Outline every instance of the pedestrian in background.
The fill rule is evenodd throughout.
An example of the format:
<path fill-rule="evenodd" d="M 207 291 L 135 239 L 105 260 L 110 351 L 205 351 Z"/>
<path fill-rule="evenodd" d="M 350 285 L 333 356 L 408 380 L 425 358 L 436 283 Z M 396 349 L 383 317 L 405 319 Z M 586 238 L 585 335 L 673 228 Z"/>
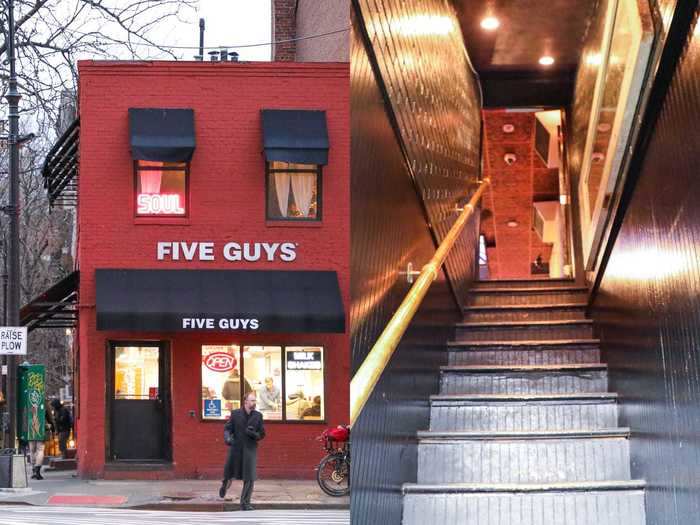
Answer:
<path fill-rule="evenodd" d="M 254 510 L 250 503 L 256 475 L 257 449 L 258 442 L 265 437 L 262 414 L 256 410 L 256 392 L 249 392 L 244 397 L 243 408 L 232 411 L 230 417 L 225 426 L 225 439 L 229 448 L 227 459 L 224 469 L 224 475 L 221 487 L 219 491 L 219 497 L 224 498 L 232 479 L 239 479 L 244 481 L 240 497 L 241 510 Z"/>
<path fill-rule="evenodd" d="M 41 404 L 45 411 L 45 425 L 44 432 L 37 432 L 35 435 L 37 439 L 26 442 L 30 458 L 30 464 L 32 468 L 32 479 L 40 480 L 44 479 L 41 473 L 41 468 L 43 464 L 44 456 L 46 434 L 52 434 L 55 430 L 55 425 L 53 416 L 47 402 Z"/>
<path fill-rule="evenodd" d="M 56 432 L 58 433 L 59 443 L 59 448 L 62 458 L 66 460 L 67 454 L 67 444 L 72 427 L 72 418 L 69 410 L 57 399 L 54 399 L 50 402 L 54 412 L 54 417 Z"/>

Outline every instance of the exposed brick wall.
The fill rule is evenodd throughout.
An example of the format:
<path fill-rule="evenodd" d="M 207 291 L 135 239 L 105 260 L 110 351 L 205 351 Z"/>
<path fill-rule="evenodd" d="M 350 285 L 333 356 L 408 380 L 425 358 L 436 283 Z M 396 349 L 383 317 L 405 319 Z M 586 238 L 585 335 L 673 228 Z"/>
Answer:
<path fill-rule="evenodd" d="M 544 262 L 548 262 L 551 254 L 551 246 L 542 243 L 532 224 L 533 201 L 558 200 L 558 170 L 547 168 L 535 151 L 535 113 L 507 112 L 503 110 L 484 110 L 484 137 L 483 156 L 484 176 L 491 176 L 492 184 L 484 196 L 483 207 L 488 212 L 481 226 L 481 231 L 489 241 L 495 240 L 496 247 L 487 249 L 490 279 L 498 279 L 540 277 L 531 275 L 530 264 L 540 253 Z M 503 159 L 506 153 L 514 153 L 518 160 L 509 167 Z M 511 134 L 503 133 L 503 124 L 514 124 L 515 130 Z M 519 224 L 512 228 L 506 225 L 511 218 Z"/>
<path fill-rule="evenodd" d="M 296 11 L 296 0 L 272 0 L 272 42 L 294 39 L 297 35 L 295 10 Z M 272 55 L 274 61 L 294 61 L 296 58 L 296 42 L 287 42 L 273 45 Z"/>
<path fill-rule="evenodd" d="M 164 339 L 171 342 L 172 360 L 173 472 L 127 474 L 131 477 L 220 477 L 226 449 L 222 439 L 223 423 L 203 422 L 189 415 L 190 409 L 199 414 L 201 388 L 199 376 L 201 344 L 241 343 L 321 344 L 325 347 L 326 424 L 294 424 L 268 423 L 268 436 L 260 447 L 258 466 L 260 477 L 311 478 L 322 453 L 315 438 L 326 426 L 347 422 L 349 411 L 349 342 L 346 334 L 249 335 L 230 333 L 124 333 L 96 331 L 95 268 L 178 268 L 241 269 L 336 270 L 345 307 L 349 311 L 349 183 L 349 69 L 347 65 L 258 63 L 220 64 L 183 62 L 121 63 L 80 62 L 81 152 L 79 227 L 80 300 L 79 417 L 77 421 L 79 472 L 84 477 L 121 476 L 125 473 L 105 473 L 105 383 L 106 347 L 109 340 Z M 325 109 L 330 139 L 329 163 L 323 170 L 323 219 L 320 224 L 273 227 L 265 223 L 265 189 L 260 112 L 264 108 Z M 189 219 L 139 221 L 134 218 L 132 161 L 129 148 L 128 107 L 194 108 L 197 147 L 191 164 Z M 230 263 L 220 258 L 213 262 L 160 262 L 155 259 L 157 240 L 214 241 L 218 247 L 227 241 L 298 242 L 297 259 L 293 262 Z"/>

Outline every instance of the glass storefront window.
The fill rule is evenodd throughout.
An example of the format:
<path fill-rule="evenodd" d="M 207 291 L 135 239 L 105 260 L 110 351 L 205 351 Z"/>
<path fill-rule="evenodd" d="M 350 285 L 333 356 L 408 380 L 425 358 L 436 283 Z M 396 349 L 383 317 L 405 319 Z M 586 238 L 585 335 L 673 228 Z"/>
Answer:
<path fill-rule="evenodd" d="M 235 345 L 204 345 L 201 349 L 202 418 L 206 420 L 222 420 L 227 419 L 230 411 L 241 406 L 241 400 L 243 393 L 251 390 L 245 379 L 242 384 L 240 365 L 240 347 Z"/>
<path fill-rule="evenodd" d="M 187 163 L 173 163 L 157 162 L 138 160 L 136 164 L 136 216 L 185 216 L 187 203 Z"/>
<path fill-rule="evenodd" d="M 320 421 L 325 418 L 323 347 L 250 345 L 241 347 L 237 345 L 202 345 L 201 350 L 202 420 L 224 420 L 228 418 L 230 411 L 242 407 L 242 396 L 252 391 L 256 393 L 258 410 L 263 413 L 265 420 L 308 421 Z"/>
<path fill-rule="evenodd" d="M 243 351 L 245 379 L 256 393 L 257 401 L 257 409 L 262 412 L 266 420 L 282 420 L 282 388 L 283 390 L 281 363 L 282 348 L 278 346 L 246 346 Z"/>
<path fill-rule="evenodd" d="M 323 349 L 319 347 L 285 347 L 286 381 L 286 420 L 323 420 L 324 417 Z"/>
<path fill-rule="evenodd" d="M 156 399 L 158 395 L 159 375 L 159 347 L 117 346 L 115 352 L 114 399 Z"/>

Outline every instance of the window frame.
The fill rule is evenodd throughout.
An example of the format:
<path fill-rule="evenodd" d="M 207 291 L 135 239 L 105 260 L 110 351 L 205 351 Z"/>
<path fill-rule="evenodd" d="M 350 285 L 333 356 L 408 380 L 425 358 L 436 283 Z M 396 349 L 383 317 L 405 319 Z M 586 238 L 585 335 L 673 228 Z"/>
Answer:
<path fill-rule="evenodd" d="M 282 406 L 282 419 L 264 419 L 265 424 L 297 424 L 306 425 L 327 424 L 327 386 L 326 363 L 326 346 L 322 344 L 304 343 L 293 343 L 289 344 L 260 342 L 247 343 L 242 341 L 235 343 L 219 343 L 222 345 L 239 346 L 240 372 L 242 380 L 240 385 L 241 399 L 243 399 L 243 391 L 246 377 L 245 372 L 245 360 L 243 356 L 244 348 L 251 346 L 266 347 L 277 347 L 281 348 L 280 364 L 282 372 L 282 387 L 281 396 L 283 401 Z M 323 388 L 322 396 L 323 418 L 316 420 L 305 420 L 295 419 L 287 420 L 286 401 L 286 386 L 287 381 L 285 360 L 287 347 L 297 347 L 320 348 L 322 352 L 322 366 Z M 204 418 L 201 394 L 202 385 L 201 360 L 201 346 L 216 345 L 218 343 L 205 342 L 198 344 L 198 353 L 200 366 L 199 375 L 199 392 L 198 407 L 200 423 L 219 423 L 224 422 L 228 419 L 218 419 Z"/>
<path fill-rule="evenodd" d="M 189 219 L 190 215 L 190 162 L 180 162 L 178 166 L 164 166 L 160 167 L 150 166 L 139 166 L 140 160 L 133 160 L 133 188 L 132 197 L 133 215 L 135 219 L 157 219 L 161 218 L 172 219 Z M 139 182 L 139 173 L 146 171 L 185 171 L 185 214 L 139 214 L 137 200 L 138 195 L 137 191 Z M 148 162 L 161 162 L 166 163 L 166 161 L 145 161 Z"/>
<path fill-rule="evenodd" d="M 316 169 L 276 169 L 271 167 L 271 161 L 265 161 L 265 218 L 266 222 L 275 223 L 316 223 L 322 221 L 323 198 L 323 191 L 322 178 L 323 166 L 319 164 L 313 165 Z M 272 217 L 270 213 L 270 176 L 275 173 L 312 173 L 316 174 L 316 215 L 314 218 L 302 217 Z"/>

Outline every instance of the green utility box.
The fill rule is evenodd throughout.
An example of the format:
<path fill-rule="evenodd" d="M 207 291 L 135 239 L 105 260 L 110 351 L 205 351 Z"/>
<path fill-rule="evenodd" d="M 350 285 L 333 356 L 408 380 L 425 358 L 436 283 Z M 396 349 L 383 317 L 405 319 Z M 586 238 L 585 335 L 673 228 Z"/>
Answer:
<path fill-rule="evenodd" d="M 18 383 L 17 400 L 18 404 L 17 419 L 18 427 L 17 438 L 24 441 L 45 441 L 45 414 L 46 410 L 45 383 L 45 365 L 37 365 L 23 364 L 18 367 Z"/>

